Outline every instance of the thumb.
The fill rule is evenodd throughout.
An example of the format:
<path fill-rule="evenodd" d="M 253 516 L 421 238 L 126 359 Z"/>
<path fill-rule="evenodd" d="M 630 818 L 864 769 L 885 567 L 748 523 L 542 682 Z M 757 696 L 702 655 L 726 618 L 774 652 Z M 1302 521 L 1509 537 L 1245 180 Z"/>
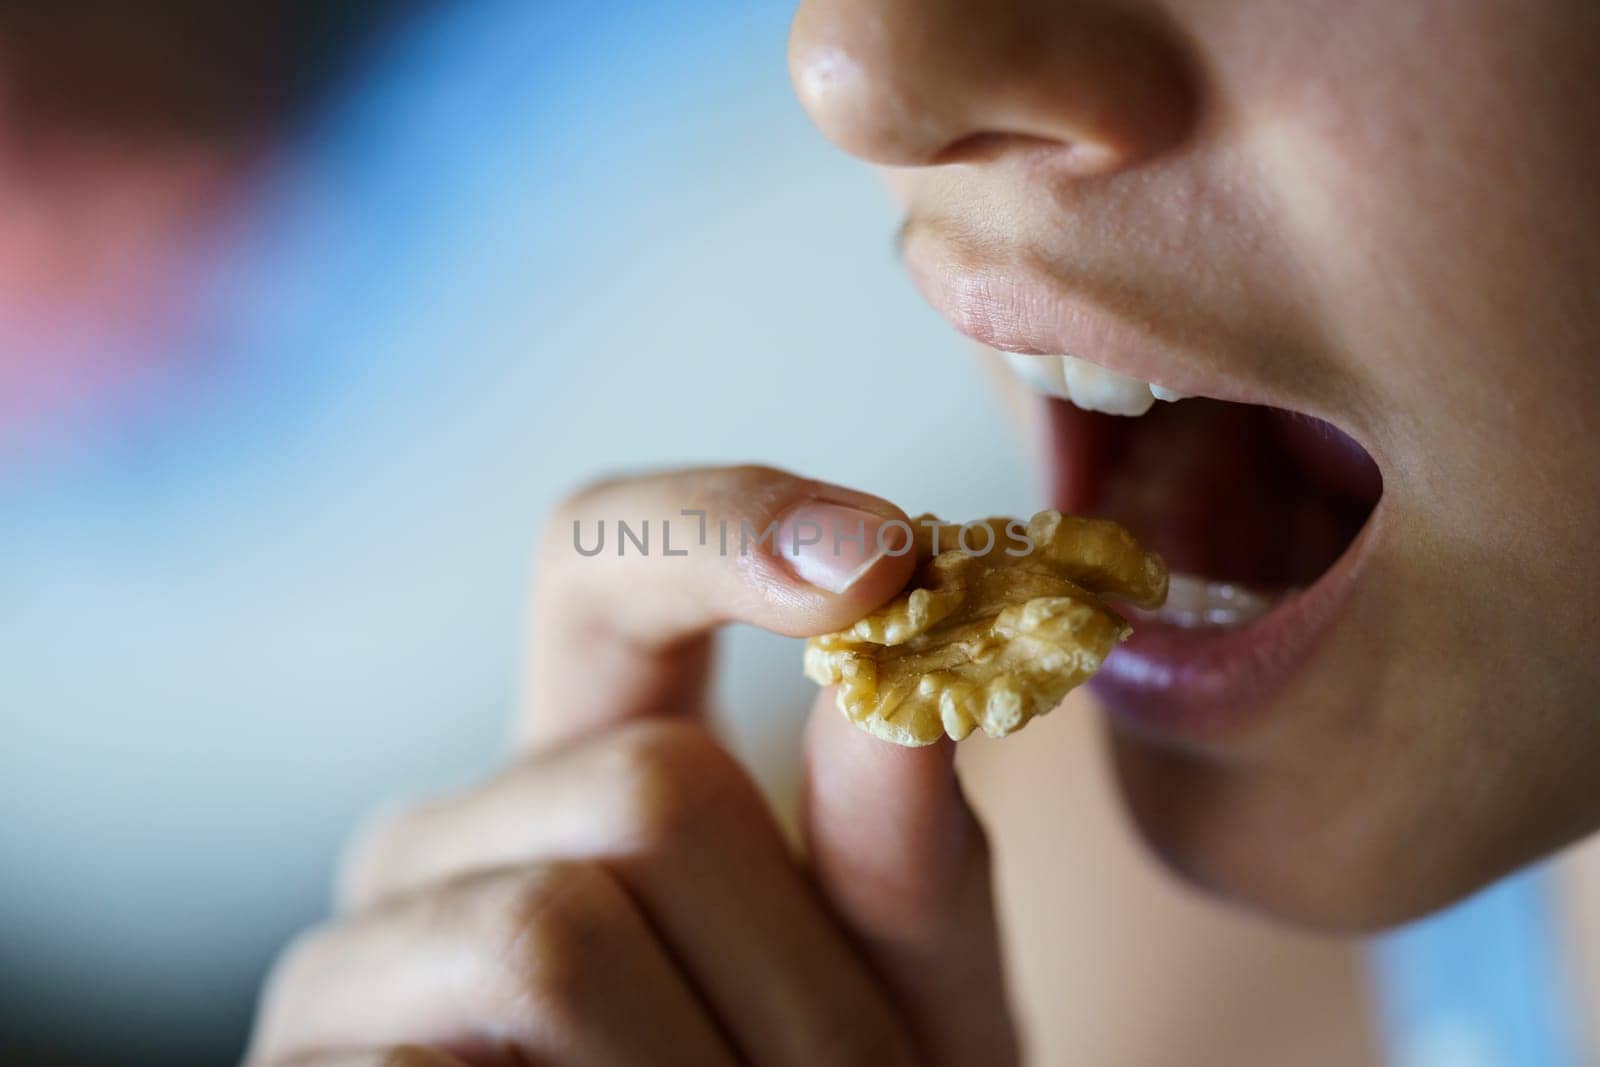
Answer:
<path fill-rule="evenodd" d="M 964 798 L 954 770 L 954 742 L 945 739 L 926 748 L 904 748 L 877 739 L 848 722 L 837 710 L 833 688 L 823 690 L 807 724 L 805 834 L 818 885 L 906 1017 L 926 1063 L 945 1065 L 1003 1065 L 1018 1062 L 1019 1053 L 1005 988 L 998 926 L 992 893 L 989 848 L 981 825 Z"/>

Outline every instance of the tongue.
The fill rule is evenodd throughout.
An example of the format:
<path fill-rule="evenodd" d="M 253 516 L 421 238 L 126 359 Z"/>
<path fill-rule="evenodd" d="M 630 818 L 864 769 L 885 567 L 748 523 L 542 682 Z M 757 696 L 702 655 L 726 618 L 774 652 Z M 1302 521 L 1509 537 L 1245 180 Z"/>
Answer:
<path fill-rule="evenodd" d="M 1207 578 L 1272 589 L 1310 584 L 1330 566 L 1357 532 L 1376 499 L 1379 483 L 1375 465 L 1360 447 L 1324 422 L 1271 409 L 1201 400 L 1162 405 L 1139 419 L 1122 419 L 1082 411 L 1063 401 L 1050 402 L 1053 503 L 1063 509 L 1115 518 L 1166 558 L 1171 568 Z"/>

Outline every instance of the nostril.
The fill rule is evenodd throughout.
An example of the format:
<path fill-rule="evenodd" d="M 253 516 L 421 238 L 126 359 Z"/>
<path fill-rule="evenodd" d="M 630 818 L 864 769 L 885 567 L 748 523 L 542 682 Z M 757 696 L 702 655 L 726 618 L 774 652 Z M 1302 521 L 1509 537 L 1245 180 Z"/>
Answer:
<path fill-rule="evenodd" d="M 943 165 L 963 163 L 982 163 L 1019 150 L 1036 149 L 1054 150 L 1058 144 L 1045 138 L 1028 135 L 999 132 L 978 132 L 962 138 L 950 144 L 936 153 L 931 161 L 935 165 Z"/>
<path fill-rule="evenodd" d="M 1078 174 L 1088 175 L 1116 169 L 1119 157 L 1114 149 L 1089 141 L 1063 141 L 1035 135 L 994 131 L 975 133 L 959 139 L 935 153 L 929 162 L 936 166 L 955 164 L 980 164 L 1009 155 L 1014 156 L 1028 153 L 1049 154 Z"/>
<path fill-rule="evenodd" d="M 1110 14 L 1067 3 L 1043 25 L 1007 6 L 970 5 L 970 0 L 808 0 L 797 15 L 790 38 L 789 61 L 797 95 L 819 129 L 840 148 L 870 162 L 904 167 L 983 162 L 1010 152 L 1045 153 L 1077 174 L 1094 175 L 1134 166 L 1180 142 L 1194 120 L 1195 91 L 1181 38 L 1169 29 L 1123 13 Z"/>

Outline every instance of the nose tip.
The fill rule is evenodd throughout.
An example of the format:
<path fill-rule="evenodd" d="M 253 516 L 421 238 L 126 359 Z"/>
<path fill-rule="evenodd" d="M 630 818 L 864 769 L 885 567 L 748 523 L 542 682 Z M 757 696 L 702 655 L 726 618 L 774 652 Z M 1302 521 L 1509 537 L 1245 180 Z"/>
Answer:
<path fill-rule="evenodd" d="M 798 97 L 818 128 L 839 147 L 869 162 L 898 166 L 927 166 L 973 159 L 1014 141 L 1048 142 L 1074 170 L 1096 173 L 1128 167 L 1175 144 L 1190 124 L 1195 97 L 1182 50 L 1170 37 L 1126 15 L 1088 11 L 1069 0 L 1019 15 L 1019 4 L 974 4 L 969 0 L 806 0 L 794 20 L 789 47 L 790 70 Z"/>
<path fill-rule="evenodd" d="M 949 112 L 935 108 L 916 82 L 904 76 L 910 57 L 894 54 L 911 46 L 873 33 L 853 32 L 857 27 L 805 15 L 821 5 L 808 5 L 797 20 L 790 38 L 789 60 L 792 79 L 800 102 L 822 133 L 841 149 L 871 163 L 908 166 L 929 164 L 953 139 Z"/>

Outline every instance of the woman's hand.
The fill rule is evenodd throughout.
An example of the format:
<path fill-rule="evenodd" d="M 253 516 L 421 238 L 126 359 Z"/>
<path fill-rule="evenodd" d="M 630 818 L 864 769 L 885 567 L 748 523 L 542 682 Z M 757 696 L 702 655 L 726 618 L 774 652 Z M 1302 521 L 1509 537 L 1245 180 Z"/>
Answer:
<path fill-rule="evenodd" d="M 984 834 L 961 797 L 948 744 L 912 751 L 883 744 L 843 722 L 825 693 L 808 727 L 804 862 L 792 852 L 753 782 L 704 724 L 714 629 L 738 620 L 797 637 L 840 628 L 892 596 L 907 580 L 911 558 L 878 553 L 878 526 L 906 516 L 881 500 L 759 467 L 669 473 L 603 483 L 573 497 L 554 522 L 540 562 L 532 674 L 519 761 L 480 788 L 415 809 L 358 841 L 346 870 L 339 920 L 302 938 L 279 963 L 265 996 L 249 1061 L 253 1064 L 892 1064 L 1006 1064 L 1017 1056 L 1003 985 Z M 651 519 L 651 555 L 617 554 L 616 523 Z M 739 552 L 741 525 L 751 543 L 776 522 L 775 537 Z M 591 548 L 604 520 L 606 549 L 590 558 L 575 547 Z M 662 520 L 672 520 L 671 557 L 662 552 Z M 892 529 L 883 540 L 893 550 L 905 542 Z"/>

